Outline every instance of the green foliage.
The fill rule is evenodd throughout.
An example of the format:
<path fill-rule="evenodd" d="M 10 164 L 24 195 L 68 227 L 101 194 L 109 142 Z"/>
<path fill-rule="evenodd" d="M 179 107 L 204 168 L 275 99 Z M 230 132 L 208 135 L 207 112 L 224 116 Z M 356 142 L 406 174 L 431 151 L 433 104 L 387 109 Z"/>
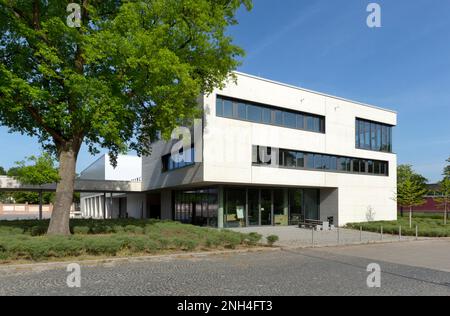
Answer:
<path fill-rule="evenodd" d="M 144 153 L 149 140 L 155 138 L 158 130 L 166 136 L 182 121 L 198 115 L 195 100 L 201 92 L 209 93 L 216 87 L 220 87 L 233 69 L 239 65 L 238 58 L 243 55 L 243 50 L 234 45 L 226 31 L 229 26 L 236 24 L 235 13 L 243 5 L 251 9 L 251 0 L 233 0 L 221 1 L 197 0 L 89 1 L 89 5 L 82 7 L 81 28 L 72 28 L 67 25 L 66 1 L 44 1 L 0 0 L 0 7 L 0 97 L 0 123 L 15 131 L 38 137 L 47 149 L 78 150 L 84 141 L 92 153 L 97 152 L 96 146 L 110 149 L 113 162 L 118 153 L 130 148 Z"/>
<path fill-rule="evenodd" d="M 5 169 L 1 166 L 0 167 L 0 176 L 8 175 L 7 174 L 7 173 Z"/>
<path fill-rule="evenodd" d="M 276 235 L 271 235 L 266 238 L 269 245 L 269 246 L 273 246 L 275 243 L 279 241 L 279 237 Z"/>
<path fill-rule="evenodd" d="M 439 192 L 439 196 L 434 198 L 438 206 L 439 207 L 444 210 L 444 224 L 447 224 L 448 213 L 450 206 L 450 177 L 448 177 L 441 181 L 439 187 L 440 187 Z"/>
<path fill-rule="evenodd" d="M 361 226 L 364 231 L 379 233 L 382 225 L 384 233 L 397 235 L 399 232 L 399 227 L 402 226 L 402 235 L 407 236 L 415 236 L 416 232 L 415 227 L 418 226 L 419 230 L 419 236 L 424 237 L 450 237 L 450 226 L 444 224 L 441 215 L 418 214 L 414 216 L 411 227 L 409 227 L 409 220 L 405 218 L 401 218 L 397 221 L 385 222 L 387 221 L 364 223 L 356 223 L 348 224 L 347 228 L 359 230 Z"/>
<path fill-rule="evenodd" d="M 221 248 L 233 249 L 241 245 L 254 246 L 261 240 L 262 236 L 256 233 L 244 234 L 226 230 L 220 230 L 197 227 L 170 221 L 142 220 L 126 219 L 122 220 L 71 220 L 71 230 L 75 235 L 68 237 L 53 237 L 43 236 L 49 226 L 49 221 L 16 221 L 0 222 L 0 260 L 28 260 L 41 261 L 56 258 L 87 256 L 109 256 L 143 254 L 153 254 L 168 251 L 194 251 L 198 249 L 206 250 Z"/>
<path fill-rule="evenodd" d="M 411 165 L 399 165 L 397 169 L 397 180 L 399 184 L 400 184 L 404 183 L 407 179 L 412 180 L 418 183 L 425 185 L 428 181 L 427 179 L 413 170 Z"/>
<path fill-rule="evenodd" d="M 79 227 L 74 227 L 73 229 L 73 233 L 76 235 L 86 235 L 90 233 L 91 229 L 89 227 L 85 226 L 77 226 Z"/>
<path fill-rule="evenodd" d="M 443 174 L 445 178 L 450 179 L 450 158 L 448 159 L 447 160 L 448 165 L 446 166 L 444 170 L 444 174 Z"/>

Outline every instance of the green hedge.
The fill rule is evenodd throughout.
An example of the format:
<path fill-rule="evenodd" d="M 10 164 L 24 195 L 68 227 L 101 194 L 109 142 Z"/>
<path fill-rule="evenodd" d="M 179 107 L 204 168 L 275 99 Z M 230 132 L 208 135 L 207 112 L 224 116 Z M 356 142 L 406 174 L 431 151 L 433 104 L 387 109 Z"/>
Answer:
<path fill-rule="evenodd" d="M 107 221 L 76 220 L 71 223 L 71 229 L 75 234 L 69 237 L 60 237 L 40 236 L 46 232 L 46 225 L 35 221 L 27 222 L 0 222 L 0 261 L 9 262 L 16 260 L 25 260 L 42 261 L 60 258 L 87 256 L 110 256 L 140 254 L 153 254 L 168 251 L 192 251 L 198 249 L 208 250 L 222 248 L 233 249 L 239 246 L 253 246 L 259 243 L 262 236 L 254 233 L 246 234 L 225 230 L 210 229 L 192 226 L 169 221 L 141 221 L 131 220 L 119 221 L 115 220 Z"/>

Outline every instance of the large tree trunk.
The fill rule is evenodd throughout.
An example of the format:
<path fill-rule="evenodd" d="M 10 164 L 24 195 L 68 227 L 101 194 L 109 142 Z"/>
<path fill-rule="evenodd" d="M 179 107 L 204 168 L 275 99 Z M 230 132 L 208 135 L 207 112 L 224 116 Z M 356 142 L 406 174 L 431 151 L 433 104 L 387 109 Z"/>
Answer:
<path fill-rule="evenodd" d="M 73 202 L 74 188 L 76 172 L 76 163 L 78 154 L 78 150 L 74 150 L 73 148 L 60 150 L 59 155 L 59 174 L 60 180 L 57 185 L 56 192 L 55 203 L 48 231 L 48 235 L 59 235 L 66 236 L 70 235 L 70 209 Z"/>

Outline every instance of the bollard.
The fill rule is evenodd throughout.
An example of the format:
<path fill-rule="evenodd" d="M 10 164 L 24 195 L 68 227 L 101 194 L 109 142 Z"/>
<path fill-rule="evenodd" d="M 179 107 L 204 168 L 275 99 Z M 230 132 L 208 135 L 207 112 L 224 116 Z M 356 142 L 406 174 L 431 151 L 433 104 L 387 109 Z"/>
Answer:
<path fill-rule="evenodd" d="M 419 234 L 418 225 L 416 225 L 416 242 L 419 238 Z"/>
<path fill-rule="evenodd" d="M 312 247 L 314 247 L 314 226 L 312 229 Z"/>
<path fill-rule="evenodd" d="M 337 243 L 339 246 L 340 242 L 340 230 L 338 227 L 337 232 Z"/>
<path fill-rule="evenodd" d="M 361 225 L 360 230 L 360 241 L 362 244 L 362 237 L 363 229 Z"/>
<path fill-rule="evenodd" d="M 381 226 L 381 240 L 382 242 L 384 238 L 383 233 L 383 226 Z"/>
<path fill-rule="evenodd" d="M 402 238 L 402 226 L 400 226 L 399 229 L 399 240 L 403 239 Z"/>

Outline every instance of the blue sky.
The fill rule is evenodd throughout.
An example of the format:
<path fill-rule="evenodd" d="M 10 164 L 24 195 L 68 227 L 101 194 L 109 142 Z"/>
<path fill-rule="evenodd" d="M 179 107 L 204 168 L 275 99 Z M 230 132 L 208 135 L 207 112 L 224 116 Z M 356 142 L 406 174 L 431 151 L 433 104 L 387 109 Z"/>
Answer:
<path fill-rule="evenodd" d="M 238 17 L 240 24 L 230 29 L 230 34 L 235 38 L 235 42 L 246 50 L 247 54 L 239 70 L 244 72 L 303 87 L 396 110 L 399 114 L 399 124 L 395 131 L 394 148 L 401 163 L 411 164 L 431 181 L 440 180 L 445 161 L 450 155 L 450 18 L 450 0 L 395 0 L 377 1 L 382 7 L 382 28 L 371 29 L 366 26 L 366 6 L 373 1 L 357 0 L 254 0 L 253 12 L 240 11 Z M 39 153 L 40 148 L 36 141 L 24 136 L 7 133 L 7 129 L 0 127 L 0 166 L 9 167 L 26 156 Z M 79 157 L 78 172 L 88 165 L 95 159 L 83 149 Z"/>

